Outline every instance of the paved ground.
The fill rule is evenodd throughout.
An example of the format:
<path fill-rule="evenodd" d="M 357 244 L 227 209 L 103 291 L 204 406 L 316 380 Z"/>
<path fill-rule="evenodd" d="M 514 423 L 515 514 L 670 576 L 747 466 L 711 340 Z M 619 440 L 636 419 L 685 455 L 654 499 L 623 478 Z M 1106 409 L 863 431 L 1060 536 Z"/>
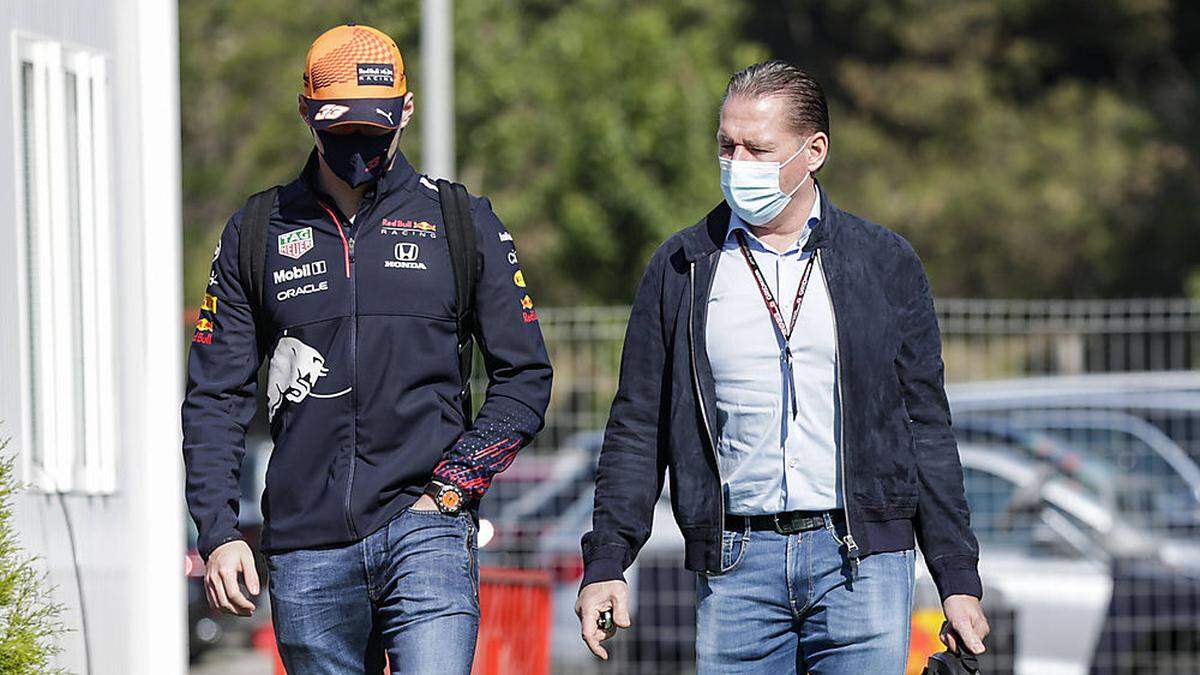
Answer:
<path fill-rule="evenodd" d="M 253 651 L 244 649 L 223 648 L 209 652 L 189 669 L 189 675 L 272 675 L 271 663 L 262 655 Z"/>

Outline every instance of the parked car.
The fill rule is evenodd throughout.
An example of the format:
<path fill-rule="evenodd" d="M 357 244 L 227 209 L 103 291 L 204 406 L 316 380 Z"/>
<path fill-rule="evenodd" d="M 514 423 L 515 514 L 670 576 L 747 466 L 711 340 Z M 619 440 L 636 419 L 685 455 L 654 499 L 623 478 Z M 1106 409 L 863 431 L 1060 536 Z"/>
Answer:
<path fill-rule="evenodd" d="M 1103 672 L 1195 672 L 1200 663 L 1200 652 L 1180 638 L 1200 628 L 1200 614 L 1189 610 L 1200 602 L 1199 550 L 1191 540 L 1176 541 L 1141 527 L 1073 483 L 1062 479 L 1051 467 L 1029 460 L 1005 446 L 966 445 L 960 448 L 967 497 L 972 509 L 972 525 L 981 545 L 981 571 L 987 593 L 1000 592 L 1017 613 L 1015 672 L 1033 674 Z M 1170 592 L 1170 607 L 1158 601 L 1158 593 Z"/>
<path fill-rule="evenodd" d="M 1033 461 L 1042 462 L 1053 468 L 1066 478 L 1077 481 L 1087 490 L 1101 496 L 1106 495 L 1113 490 L 1113 477 L 1110 465 L 1089 456 L 1087 452 L 1043 431 L 1018 424 L 1000 415 L 962 415 L 953 420 L 953 430 L 958 443 L 999 444 L 1008 447 Z"/>
<path fill-rule="evenodd" d="M 1177 395 L 1200 395 L 1200 373 L 1193 371 L 1145 371 L 1137 372 L 1062 375 L 954 383 L 946 388 L 954 410 L 969 411 L 979 407 L 994 408 L 998 406 L 1009 408 L 1019 407 L 1036 408 L 1057 402 L 1107 399 L 1115 401 L 1124 398 L 1146 401 L 1168 400 Z"/>
<path fill-rule="evenodd" d="M 594 664 L 594 659 L 578 636 L 578 621 L 573 609 L 583 569 L 579 546 L 582 535 L 591 529 L 594 497 L 594 472 L 603 437 L 598 432 L 578 435 L 568 449 L 558 454 L 560 463 L 549 481 L 511 506 L 511 511 L 499 516 L 501 524 L 516 519 L 516 514 L 535 516 L 528 528 L 538 530 L 538 537 L 525 540 L 535 546 L 528 564 L 552 571 L 554 580 L 551 649 L 556 672 L 579 672 Z M 669 487 L 665 487 L 655 507 L 652 533 L 632 566 L 626 572 L 636 630 L 620 634 L 609 643 L 610 654 L 623 673 L 653 673 L 686 672 L 694 661 L 695 617 L 695 574 L 682 568 L 683 540 L 670 507 Z M 1012 646 L 1012 614 L 1001 593 L 992 593 L 986 602 L 996 634 L 988 661 L 990 673 L 1011 672 Z M 558 514 L 547 521 L 544 516 L 551 513 Z"/>
<path fill-rule="evenodd" d="M 1043 377 L 956 384 L 947 387 L 956 420 L 960 415 L 1015 410 L 1084 409 L 1120 410 L 1136 416 L 1158 427 L 1196 461 L 1200 461 L 1200 373 L 1189 371 L 1152 372 Z"/>
<path fill-rule="evenodd" d="M 1156 529 L 1168 529 L 1182 533 L 1200 531 L 1200 466 L 1181 448 L 1157 427 L 1122 410 L 1057 408 L 1033 410 L 1018 409 L 982 419 L 999 421 L 1018 428 L 1045 433 L 1074 448 L 1088 460 L 1081 464 L 1079 474 L 1086 468 L 1087 480 L 1080 480 L 1114 508 L 1144 526 Z M 981 423 L 976 416 L 965 416 L 965 426 Z M 1108 467 L 1109 478 L 1096 479 L 1106 472 L 1096 467 Z"/>

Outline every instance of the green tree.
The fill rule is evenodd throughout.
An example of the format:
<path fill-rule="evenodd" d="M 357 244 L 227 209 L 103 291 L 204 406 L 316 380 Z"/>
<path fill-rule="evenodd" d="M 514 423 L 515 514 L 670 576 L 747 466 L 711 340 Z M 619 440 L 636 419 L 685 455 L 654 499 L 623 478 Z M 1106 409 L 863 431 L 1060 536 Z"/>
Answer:
<path fill-rule="evenodd" d="M 3 454 L 9 441 L 3 439 L 0 443 L 0 673 L 16 675 L 40 675 L 45 673 L 62 671 L 50 668 L 51 659 L 62 650 L 56 640 L 66 630 L 59 619 L 63 607 L 52 601 L 46 576 L 36 568 L 36 560 L 25 553 L 19 542 L 13 519 L 12 501 L 18 490 L 13 474 L 13 461 Z"/>
<path fill-rule="evenodd" d="M 292 179 L 301 168 L 311 141 L 295 107 L 308 46 L 320 32 L 352 17 L 359 4 L 345 0 L 330 0 L 320 3 L 295 3 L 282 0 L 210 0 L 179 3 L 181 103 L 181 135 L 183 162 L 183 231 L 185 291 L 189 306 L 195 307 L 205 286 L 212 250 L 229 216 L 255 191 Z"/>
<path fill-rule="evenodd" d="M 724 1 L 634 2 L 626 0 L 582 0 L 570 3 L 511 1 L 459 3 L 457 13 L 457 145 L 466 182 L 495 197 L 502 215 L 520 234 L 522 260 L 541 298 L 556 303 L 629 302 L 648 255 L 672 232 L 693 223 L 721 199 L 717 176 L 715 133 L 720 96 L 731 72 L 741 65 L 765 57 L 765 51 L 740 37 L 741 7 Z"/>
<path fill-rule="evenodd" d="M 1177 0 L 1000 0 L 780 0 L 776 2 L 585 0 L 460 0 L 455 3 L 457 152 L 461 178 L 476 192 L 488 195 L 518 238 L 527 275 L 540 303 L 628 303 L 646 257 L 667 234 L 692 222 L 720 198 L 713 140 L 720 93 L 731 72 L 769 54 L 790 59 L 813 71 L 826 85 L 832 105 L 832 156 L 820 179 L 839 205 L 903 232 L 924 256 L 937 293 L 983 297 L 1178 295 L 1200 262 L 1200 248 L 1192 244 L 1200 200 L 1200 4 Z M 180 4 L 185 236 L 189 305 L 197 301 L 218 231 L 250 192 L 295 176 L 312 142 L 294 107 L 305 53 L 316 34 L 352 18 L 384 29 L 401 45 L 418 112 L 401 148 L 418 167 L 422 108 L 419 54 L 419 3 L 415 0 L 330 0 L 318 4 L 268 0 L 212 0 Z"/>
<path fill-rule="evenodd" d="M 1040 2 L 1033 0 L 829 1 L 791 0 L 756 4 L 749 33 L 770 45 L 771 51 L 813 70 L 827 85 L 832 111 L 832 151 L 825 181 L 840 205 L 897 229 L 910 238 L 927 263 L 936 290 L 943 294 L 974 296 L 1120 296 L 1181 293 L 1189 271 L 1200 263 L 1200 248 L 1191 245 L 1200 204 L 1197 83 L 1196 35 L 1200 22 L 1194 3 L 1147 0 Z"/>
<path fill-rule="evenodd" d="M 740 6 L 720 0 L 665 2 L 594 0 L 564 3 L 541 0 L 468 0 L 454 3 L 457 145 L 460 178 L 475 192 L 488 195 L 521 244 L 522 264 L 541 302 L 627 302 L 651 251 L 667 234 L 694 221 L 719 199 L 714 140 L 718 100 L 733 68 L 765 56 L 765 52 L 739 37 Z M 203 3 L 180 3 L 184 175 L 185 264 L 189 305 L 196 302 L 220 228 L 250 192 L 295 176 L 312 142 L 294 108 L 305 55 L 312 38 L 337 23 L 354 19 L 380 28 L 398 40 L 418 110 L 400 148 L 420 168 L 421 88 L 419 61 L 419 3 L 412 0 L 344 1 L 297 4 L 280 0 L 216 0 Z"/>

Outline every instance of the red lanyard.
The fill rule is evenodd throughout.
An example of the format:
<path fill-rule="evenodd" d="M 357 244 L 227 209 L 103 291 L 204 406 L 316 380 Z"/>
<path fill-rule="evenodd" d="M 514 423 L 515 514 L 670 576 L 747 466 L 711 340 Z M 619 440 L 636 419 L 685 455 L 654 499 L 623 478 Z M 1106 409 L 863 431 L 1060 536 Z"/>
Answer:
<path fill-rule="evenodd" d="M 787 365 L 793 419 L 798 415 L 795 387 L 792 372 L 792 353 L 790 347 L 790 340 L 795 327 L 816 257 L 815 251 L 808 259 L 798 286 L 789 323 L 785 324 L 780 308 L 759 266 L 750 251 L 746 242 L 745 233 L 742 229 L 736 229 L 735 234 L 741 251 L 755 279 L 767 309 L 780 333 L 783 338 L 784 346 L 781 354 Z"/>

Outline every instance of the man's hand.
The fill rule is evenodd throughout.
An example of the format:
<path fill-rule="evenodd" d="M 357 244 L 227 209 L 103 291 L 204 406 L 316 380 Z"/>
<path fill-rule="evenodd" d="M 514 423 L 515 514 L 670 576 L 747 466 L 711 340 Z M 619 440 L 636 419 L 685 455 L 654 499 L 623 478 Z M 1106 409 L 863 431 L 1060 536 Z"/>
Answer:
<path fill-rule="evenodd" d="M 943 643 L 953 652 L 957 653 L 963 645 L 972 654 L 982 654 L 985 650 L 983 639 L 990 633 L 990 628 L 981 606 L 979 599 L 968 595 L 950 595 L 943 603 L 944 614 L 948 623 L 948 629 L 943 629 L 939 636 Z M 962 646 L 957 638 L 961 638 Z"/>
<path fill-rule="evenodd" d="M 205 577 L 205 588 L 210 607 L 221 609 L 226 612 L 240 616 L 251 616 L 255 608 L 254 604 L 243 595 L 240 588 L 238 578 L 239 573 L 243 575 L 246 587 L 251 595 L 257 596 L 259 592 L 259 578 L 251 549 L 243 540 L 235 540 L 223 544 L 213 551 L 206 564 Z"/>
<path fill-rule="evenodd" d="M 427 494 L 423 494 L 411 507 L 412 510 L 423 511 L 438 511 L 437 505 L 433 498 Z"/>
<path fill-rule="evenodd" d="M 575 611 L 581 622 L 581 637 L 593 653 L 602 660 L 608 660 L 608 652 L 600 643 L 616 634 L 615 630 L 607 633 L 601 630 L 597 624 L 601 612 L 611 609 L 615 626 L 622 629 L 631 627 L 629 612 L 628 587 L 625 581 L 617 580 L 589 584 L 582 589 L 577 600 Z"/>

